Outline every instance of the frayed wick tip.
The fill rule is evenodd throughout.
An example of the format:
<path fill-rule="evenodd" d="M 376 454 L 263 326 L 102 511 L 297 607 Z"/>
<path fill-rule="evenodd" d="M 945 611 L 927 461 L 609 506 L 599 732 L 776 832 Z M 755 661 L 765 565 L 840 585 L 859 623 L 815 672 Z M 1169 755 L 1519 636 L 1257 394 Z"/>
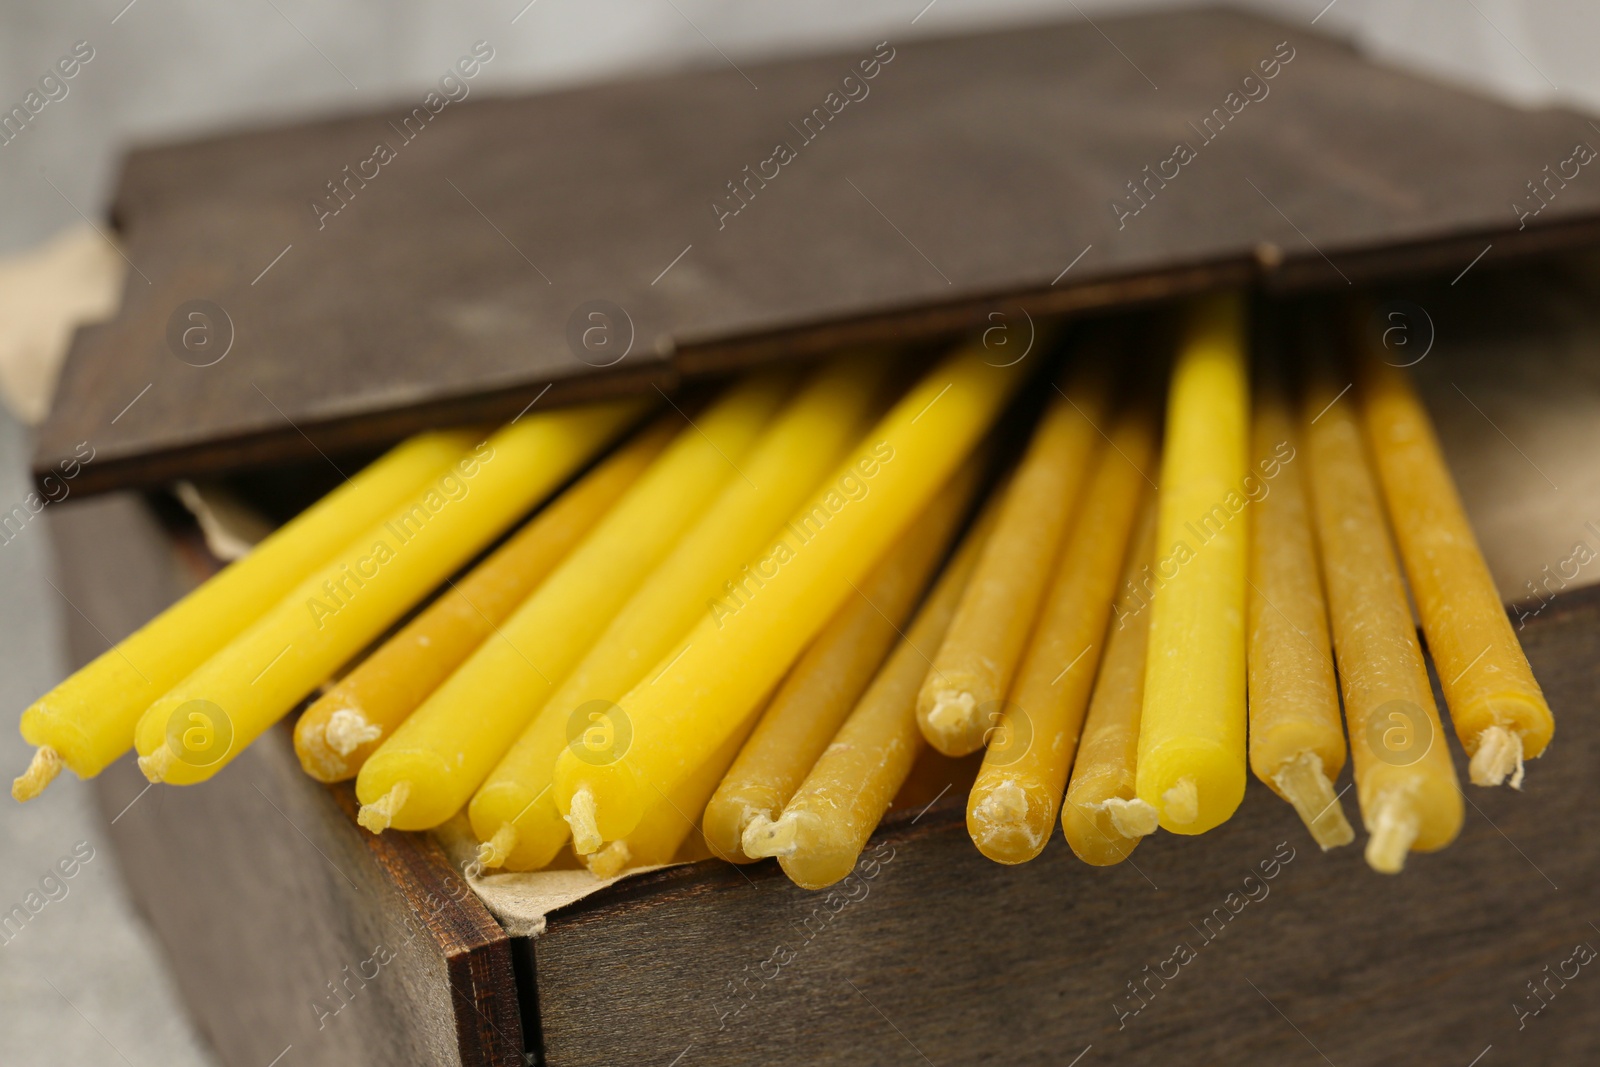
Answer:
<path fill-rule="evenodd" d="M 1134 839 L 1153 834 L 1160 824 L 1157 810 L 1147 802 L 1137 798 L 1128 799 L 1112 797 L 1104 801 L 1103 806 L 1115 830 L 1125 838 Z"/>
<path fill-rule="evenodd" d="M 782 815 L 775 821 L 763 814 L 755 816 L 746 828 L 741 839 L 741 847 L 745 854 L 752 859 L 792 855 L 797 845 L 798 818 L 791 814 Z"/>
<path fill-rule="evenodd" d="M 504 865 L 515 847 L 517 839 L 517 831 L 513 824 L 507 822 L 501 824 L 488 841 L 480 843 L 476 858 L 479 865 L 485 868 L 498 868 Z"/>
<path fill-rule="evenodd" d="M 12 795 L 16 801 L 25 802 L 38 796 L 56 778 L 64 764 L 61 756 L 52 747 L 45 745 L 36 750 L 26 771 L 20 776 L 14 779 L 12 786 Z"/>
<path fill-rule="evenodd" d="M 1524 755 L 1521 735 L 1499 725 L 1493 725 L 1480 732 L 1477 748 L 1469 763 L 1469 776 L 1472 783 L 1481 786 L 1498 786 L 1505 783 L 1509 775 L 1509 786 L 1520 791 L 1524 778 Z"/>
<path fill-rule="evenodd" d="M 563 817 L 571 829 L 574 850 L 580 857 L 599 851 L 605 843 L 599 833 L 595 799 L 588 786 L 580 786 L 572 796 L 568 813 Z"/>
<path fill-rule="evenodd" d="M 593 876 L 602 880 L 612 878 L 621 873 L 630 863 L 632 859 L 631 851 L 625 840 L 617 840 L 605 844 L 602 848 L 581 857 L 582 861 Z"/>
<path fill-rule="evenodd" d="M 169 748 L 164 744 L 147 755 L 139 756 L 136 763 L 149 782 L 158 784 L 164 782 L 173 757 Z"/>
<path fill-rule="evenodd" d="M 392 786 L 389 791 L 370 804 L 363 804 L 358 813 L 358 823 L 372 833 L 378 834 L 392 826 L 395 818 L 404 807 L 409 797 L 410 785 L 409 781 L 399 781 Z"/>

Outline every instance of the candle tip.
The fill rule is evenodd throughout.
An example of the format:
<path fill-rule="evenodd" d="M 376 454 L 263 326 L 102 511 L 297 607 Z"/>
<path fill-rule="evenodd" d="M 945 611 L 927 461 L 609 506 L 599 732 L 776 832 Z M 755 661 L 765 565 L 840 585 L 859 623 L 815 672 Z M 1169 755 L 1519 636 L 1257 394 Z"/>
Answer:
<path fill-rule="evenodd" d="M 974 795 L 967 819 L 969 833 L 975 844 L 985 856 L 998 862 L 1013 864 L 1032 859 L 1042 849 L 1054 819 L 1045 817 L 1042 828 L 1030 823 L 1029 817 L 1032 807 L 1028 793 L 1015 781 L 1001 780 L 981 797 Z"/>
<path fill-rule="evenodd" d="M 982 747 L 981 737 L 973 744 L 973 735 L 977 734 L 976 698 L 969 692 L 961 691 L 939 690 L 935 695 L 924 721 L 926 738 L 936 749 L 947 755 L 963 755 Z"/>
<path fill-rule="evenodd" d="M 1469 763 L 1469 777 L 1473 784 L 1483 786 L 1497 786 L 1505 783 L 1509 774 L 1511 788 L 1520 790 L 1524 779 L 1524 755 L 1521 735 L 1499 725 L 1493 725 L 1479 733 L 1478 746 Z"/>
<path fill-rule="evenodd" d="M 572 797 L 568 814 L 563 817 L 571 829 L 574 849 L 581 857 L 599 851 L 604 843 L 597 824 L 595 799 L 588 786 L 584 785 L 578 788 Z"/>
<path fill-rule="evenodd" d="M 776 820 L 771 820 L 764 814 L 755 816 L 742 834 L 741 845 L 745 854 L 752 859 L 791 855 L 797 847 L 799 817 L 793 813 L 785 813 Z"/>
<path fill-rule="evenodd" d="M 488 841 L 480 843 L 477 855 L 477 861 L 483 868 L 502 867 L 506 862 L 515 846 L 518 836 L 515 826 L 509 822 L 503 822 Z"/>
<path fill-rule="evenodd" d="M 1396 874 L 1402 870 L 1408 853 L 1420 830 L 1420 817 L 1403 796 L 1395 793 L 1388 793 L 1379 798 L 1374 807 L 1374 815 L 1368 827 L 1370 836 L 1365 851 L 1365 857 L 1370 867 L 1381 873 Z"/>
<path fill-rule="evenodd" d="M 330 715 L 323 729 L 323 736 L 328 748 L 341 757 L 348 757 L 360 745 L 381 739 L 383 731 L 380 726 L 369 723 L 360 711 L 350 708 L 339 708 Z"/>
<path fill-rule="evenodd" d="M 36 750 L 26 771 L 20 776 L 14 779 L 12 786 L 12 794 L 15 800 L 22 802 L 32 799 L 40 794 L 60 772 L 63 762 L 61 756 L 51 746 L 45 745 Z"/>
<path fill-rule="evenodd" d="M 1155 807 L 1139 798 L 1128 799 L 1113 797 L 1101 802 L 1115 830 L 1126 838 L 1135 839 L 1152 834 L 1158 828 L 1159 818 Z"/>
<path fill-rule="evenodd" d="M 164 744 L 147 755 L 138 756 L 137 764 L 149 782 L 158 784 L 164 782 L 167 771 L 170 767 L 172 756 L 168 747 Z"/>
<path fill-rule="evenodd" d="M 1171 824 L 1186 826 L 1195 822 L 1199 817 L 1199 801 L 1197 785 L 1192 777 L 1184 776 L 1162 794 L 1163 812 Z"/>
<path fill-rule="evenodd" d="M 632 856 L 626 841 L 617 840 L 607 843 L 598 850 L 581 857 L 585 865 L 592 875 L 599 879 L 609 879 L 621 873 L 630 863 Z"/>
<path fill-rule="evenodd" d="M 377 835 L 392 825 L 396 816 L 404 807 L 409 797 L 410 782 L 402 780 L 394 784 L 389 791 L 372 803 L 362 805 L 358 813 L 357 820 L 361 826 Z"/>
<path fill-rule="evenodd" d="M 1307 749 L 1286 760 L 1272 776 L 1272 781 L 1280 794 L 1292 805 L 1314 839 L 1323 851 L 1351 843 L 1354 839 L 1354 831 L 1347 819 L 1332 784 L 1324 770 L 1321 757 L 1314 751 Z"/>

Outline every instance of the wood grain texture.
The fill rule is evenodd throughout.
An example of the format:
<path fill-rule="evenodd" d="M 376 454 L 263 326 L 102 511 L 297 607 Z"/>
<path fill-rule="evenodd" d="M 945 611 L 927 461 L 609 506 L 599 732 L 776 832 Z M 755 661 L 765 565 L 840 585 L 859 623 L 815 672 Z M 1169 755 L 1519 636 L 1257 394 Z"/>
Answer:
<path fill-rule="evenodd" d="M 1600 587 L 1564 594 L 1523 631 L 1528 655 L 1558 717 L 1557 742 L 1529 770 L 1526 793 L 1470 787 L 1467 824 L 1456 844 L 1433 856 L 1413 855 L 1403 876 L 1387 878 L 1368 871 L 1356 846 L 1320 855 L 1289 808 L 1254 780 L 1236 818 L 1198 839 L 1161 834 L 1140 846 L 1128 864 L 1099 870 L 1077 862 L 1058 834 L 1038 861 L 1008 869 L 981 858 L 964 832 L 964 797 L 947 795 L 925 813 L 893 813 L 868 847 L 891 857 L 833 898 L 793 887 L 771 861 L 739 869 L 711 861 L 623 883 L 555 915 L 533 946 L 545 1049 L 549 1067 L 642 1062 L 706 1065 L 831 1063 L 1040 1064 L 1150 1064 L 1470 1063 L 1492 1043 L 1487 1063 L 1581 1063 L 1600 1055 L 1600 984 L 1584 969 L 1520 1027 L 1513 1003 L 1537 1007 L 1523 983 L 1544 980 L 1584 942 L 1599 947 L 1591 890 L 1600 874 L 1600 817 L 1592 768 L 1600 758 L 1600 665 L 1593 653 L 1600 622 Z M 1172 979 L 1150 979 L 1141 1011 L 1127 988 L 1163 968 Z M 1268 881 L 1259 866 L 1294 851 Z M 1166 963 L 1181 943 L 1194 952 L 1187 964 Z M 1452 735 L 1447 742 L 1465 780 L 1465 761 Z"/>
<path fill-rule="evenodd" d="M 129 892 L 167 949 L 177 982 L 202 1031 L 225 1064 L 259 1067 L 293 1047 L 289 1063 L 346 1064 L 440 1063 L 475 1067 L 524 1063 L 522 1030 L 509 941 L 428 837 L 406 834 L 368 835 L 354 824 L 356 805 L 350 786 L 317 787 L 300 771 L 286 724 L 265 734 L 224 773 L 199 787 L 149 787 L 129 758 L 116 763 L 94 782 Z M 214 562 L 194 547 L 192 532 L 164 529 L 137 497 L 117 493 L 49 514 L 69 610 L 71 658 L 81 664 L 165 605 Z"/>
<path fill-rule="evenodd" d="M 550 386 L 541 404 L 672 383 L 681 376 L 868 339 L 905 339 L 983 324 L 992 310 L 1036 314 L 1135 302 L 1263 276 L 1276 287 L 1331 286 L 1423 269 L 1453 275 L 1493 240 L 1495 260 L 1600 239 L 1600 182 L 1573 180 L 1522 230 L 1510 203 L 1593 132 L 1574 112 L 1519 110 L 1395 72 L 1308 31 L 1226 11 L 1198 11 L 1047 25 L 960 38 L 889 41 L 894 58 L 809 141 L 796 128 L 875 47 L 871 42 L 827 56 L 667 75 L 514 99 L 470 99 L 442 110 L 408 143 L 394 129 L 409 108 L 136 151 L 128 157 L 113 211 L 133 264 L 119 318 L 78 335 L 34 460 L 37 477 L 85 440 L 98 452 L 76 483 L 80 493 L 377 446 L 425 425 L 511 416 Z M 624 362 L 603 369 L 568 348 L 568 322 L 582 303 L 605 298 L 627 311 L 634 343 Z M 215 302 L 231 321 L 233 349 L 215 366 L 189 366 L 169 348 L 168 330 L 179 307 L 197 298 Z M 1201 125 L 1285 40 L 1295 57 L 1208 142 Z M 1109 205 L 1184 141 L 1197 153 L 1134 217 L 1119 220 Z M 397 155 L 320 224 L 309 204 L 384 141 Z M 711 203 L 785 141 L 796 153 L 734 216 L 719 218 Z"/>

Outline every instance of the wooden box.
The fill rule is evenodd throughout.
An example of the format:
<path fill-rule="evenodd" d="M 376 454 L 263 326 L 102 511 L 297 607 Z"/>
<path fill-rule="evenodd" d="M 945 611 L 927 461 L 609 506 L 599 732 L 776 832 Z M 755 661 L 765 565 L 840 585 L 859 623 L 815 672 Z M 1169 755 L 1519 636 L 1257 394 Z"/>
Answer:
<path fill-rule="evenodd" d="M 132 487 L 267 468 L 281 486 L 428 424 L 507 417 L 528 405 L 675 384 L 699 374 L 871 340 L 928 338 L 1000 322 L 1020 338 L 1038 315 L 1135 304 L 1217 285 L 1342 291 L 1388 278 L 1432 277 L 1414 297 L 1447 347 L 1508 327 L 1499 307 L 1529 308 L 1527 331 L 1574 319 L 1582 264 L 1488 279 L 1505 262 L 1593 243 L 1600 230 L 1600 187 L 1573 182 L 1535 216 L 1507 206 L 1591 133 L 1579 115 L 1518 111 L 1379 68 L 1308 32 L 1222 11 L 1077 23 L 881 48 L 458 107 L 328 221 L 306 203 L 368 140 L 381 115 L 150 150 L 131 157 L 115 208 L 136 274 L 117 321 L 80 334 L 35 461 L 40 476 L 84 438 L 97 445 L 76 494 L 122 490 L 50 510 L 77 662 L 136 627 L 214 566 L 188 524 Z M 349 786 L 323 787 L 301 775 L 284 728 L 271 732 L 204 786 L 150 789 L 128 760 L 96 782 L 132 893 L 168 949 L 183 994 L 225 1064 L 364 1064 L 1127 1063 L 1585 1062 L 1600 1052 L 1600 1003 L 1571 961 L 1599 933 L 1585 907 L 1600 867 L 1592 776 L 1600 598 L 1583 576 L 1512 609 L 1560 726 L 1550 754 L 1530 768 L 1527 791 L 1473 790 L 1463 838 L 1394 879 L 1370 874 L 1355 849 L 1319 855 L 1290 810 L 1254 782 L 1237 818 L 1199 839 L 1156 835 L 1116 869 L 1087 868 L 1057 839 L 1035 863 L 1006 869 L 981 858 L 965 835 L 961 784 L 891 812 L 852 878 L 828 893 L 799 891 L 769 862 L 740 868 L 708 861 L 629 878 L 513 934 L 492 916 L 430 836 L 359 831 Z M 1419 367 L 1444 433 L 1479 529 L 1496 543 L 1503 590 L 1567 557 L 1598 497 L 1593 372 L 1547 346 L 1536 364 Z M 1559 507 L 1534 498 L 1543 489 L 1449 391 L 1475 402 L 1509 381 L 1489 409 L 1576 419 Z M 875 55 L 871 94 L 846 106 L 732 217 L 710 206 L 784 131 Z M 615 366 L 568 342 L 572 318 L 598 300 L 635 343 Z M 234 348 L 206 367 L 168 329 L 197 299 Z M 1160 185 L 1145 176 L 1188 137 L 1197 157 Z"/>

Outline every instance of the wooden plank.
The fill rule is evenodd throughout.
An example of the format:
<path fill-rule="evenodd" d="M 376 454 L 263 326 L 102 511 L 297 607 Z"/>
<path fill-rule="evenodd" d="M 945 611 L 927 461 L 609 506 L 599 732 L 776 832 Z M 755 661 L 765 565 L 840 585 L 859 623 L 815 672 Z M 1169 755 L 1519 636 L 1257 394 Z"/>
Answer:
<path fill-rule="evenodd" d="M 1522 640 L 1561 725 L 1547 756 L 1530 765 L 1525 793 L 1469 787 L 1467 824 L 1457 843 L 1433 856 L 1414 856 L 1397 879 L 1371 873 L 1355 847 L 1320 855 L 1288 806 L 1253 780 L 1237 817 L 1202 838 L 1157 835 L 1121 866 L 1097 870 L 1078 861 L 1058 835 L 1038 860 L 1012 869 L 993 864 L 973 849 L 964 827 L 964 797 L 949 795 L 925 813 L 893 813 L 868 847 L 869 863 L 834 895 L 798 890 L 769 862 L 739 869 L 708 861 L 616 886 L 555 915 L 533 947 L 545 1050 L 550 1067 L 636 1062 L 696 1064 L 906 1063 L 1085 1064 L 1474 1062 L 1492 1044 L 1486 1063 L 1582 1063 L 1600 1055 L 1600 984 L 1571 978 L 1575 945 L 1600 945 L 1590 908 L 1600 854 L 1584 844 L 1600 835 L 1591 771 L 1600 759 L 1600 664 L 1592 653 L 1600 625 L 1600 587 L 1566 594 L 1527 626 Z M 1570 980 L 1551 979 L 1542 1012 L 1522 1018 L 1512 1006 L 1540 1007 L 1524 983 L 1543 982 L 1560 967 Z M 1447 739 L 1465 782 L 1465 761 L 1453 737 Z"/>
<path fill-rule="evenodd" d="M 1495 261 L 1596 239 L 1600 184 L 1580 171 L 1525 228 L 1512 206 L 1594 132 L 1573 112 L 1515 109 L 1378 66 L 1309 31 L 1234 12 L 1198 11 L 1038 26 L 960 38 L 865 43 L 833 55 L 668 75 L 535 96 L 448 104 L 410 141 L 396 132 L 404 109 L 138 151 L 128 158 L 114 213 L 133 264 L 120 317 L 78 336 L 34 461 L 39 477 L 83 440 L 97 449 L 74 488 L 79 493 L 377 446 L 424 425 L 509 416 L 550 387 L 541 404 L 672 383 L 679 376 L 865 339 L 927 335 L 987 322 L 990 311 L 1038 314 L 1145 300 L 1262 275 L 1277 287 L 1336 286 L 1408 271 L 1457 272 L 1492 239 Z M 620 364 L 568 343 L 575 314 L 596 299 L 623 309 L 633 348 Z M 215 304 L 208 350 L 191 352 L 168 336 L 205 323 L 184 317 L 196 299 Z M 349 181 L 340 213 L 319 219 L 310 203 L 334 180 Z M 362 179 L 344 175 L 388 142 L 397 156 Z M 748 179 L 782 140 L 796 157 Z M 1279 62 L 1276 78 L 1246 86 L 1242 81 L 1260 62 Z M 1152 179 L 1182 141 L 1195 159 Z M 865 60 L 878 64 L 873 79 L 841 82 Z M 738 179 L 748 198 L 711 206 Z"/>
<path fill-rule="evenodd" d="M 223 1064 L 259 1067 L 293 1047 L 291 1063 L 346 1064 L 439 1063 L 474 1067 L 525 1063 L 510 942 L 429 838 L 411 834 L 370 835 L 356 827 L 353 790 L 315 785 L 299 770 L 286 724 L 262 737 L 221 774 L 201 786 L 150 788 L 129 758 L 108 769 L 94 782 L 129 892 L 167 950 L 181 992 Z M 69 613 L 72 660 L 82 663 L 171 601 L 207 565 L 205 556 L 158 524 L 138 498 L 118 493 L 50 514 L 64 594 L 79 611 Z"/>

